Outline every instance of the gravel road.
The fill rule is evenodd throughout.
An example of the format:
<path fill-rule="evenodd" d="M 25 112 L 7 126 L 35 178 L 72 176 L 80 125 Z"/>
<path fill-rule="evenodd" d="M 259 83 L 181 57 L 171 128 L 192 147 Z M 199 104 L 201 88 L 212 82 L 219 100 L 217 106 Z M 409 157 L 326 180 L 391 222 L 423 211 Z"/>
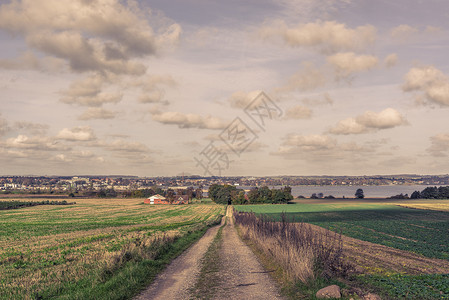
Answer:
<path fill-rule="evenodd" d="M 278 288 L 268 273 L 258 261 L 253 253 L 241 240 L 238 236 L 234 226 L 232 217 L 231 216 L 232 208 L 228 207 L 227 215 L 228 221 L 223 230 L 223 238 L 224 242 L 220 252 L 220 256 L 222 260 L 223 266 L 220 276 L 222 280 L 214 299 L 285 299 L 280 296 Z"/>
<path fill-rule="evenodd" d="M 189 290 L 195 285 L 197 277 L 201 268 L 201 259 L 204 255 L 216 234 L 220 226 L 221 225 L 210 228 L 204 236 L 170 264 L 165 271 L 161 273 L 149 287 L 135 298 L 135 300 L 145 300 L 162 299 L 166 300 L 189 299 L 190 297 Z"/>
<path fill-rule="evenodd" d="M 232 208 L 228 206 L 227 217 L 227 221 L 222 233 L 223 243 L 221 249 L 219 250 L 220 260 L 222 264 L 220 270 L 220 284 L 216 290 L 212 299 L 283 299 L 280 295 L 277 287 L 272 279 L 264 269 L 250 249 L 241 241 L 236 232 L 231 216 Z M 164 272 L 159 275 L 150 287 L 135 298 L 135 300 L 158 299 L 192 299 L 194 295 L 190 295 L 189 290 L 195 285 L 201 266 L 201 259 L 204 255 L 216 234 L 220 226 L 216 226 L 208 230 L 206 234 L 196 243 L 183 254 L 173 261 Z"/>

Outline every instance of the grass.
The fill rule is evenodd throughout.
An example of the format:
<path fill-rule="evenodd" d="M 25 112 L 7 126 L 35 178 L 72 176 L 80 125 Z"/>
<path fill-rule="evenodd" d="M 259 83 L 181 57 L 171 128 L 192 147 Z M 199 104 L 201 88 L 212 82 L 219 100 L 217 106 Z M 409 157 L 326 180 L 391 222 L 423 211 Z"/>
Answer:
<path fill-rule="evenodd" d="M 320 288 L 337 283 L 342 286 L 340 282 L 334 280 L 341 276 L 346 277 L 351 268 L 348 264 L 344 263 L 342 255 L 342 243 L 339 235 L 315 230 L 308 224 L 287 222 L 284 215 L 280 222 L 274 222 L 262 216 L 256 217 L 254 213 L 234 212 L 235 222 L 238 227 L 238 231 L 243 239 L 253 250 L 265 267 L 271 271 L 273 276 L 283 288 L 283 294 L 292 299 L 316 299 L 315 294 Z"/>
<path fill-rule="evenodd" d="M 202 259 L 201 264 L 201 269 L 196 283 L 192 290 L 193 297 L 197 299 L 212 299 L 215 293 L 216 289 L 220 283 L 220 277 L 221 261 L 219 253 L 223 243 L 222 232 L 225 225 L 226 227 L 226 221 L 219 229 L 217 233 Z"/>
<path fill-rule="evenodd" d="M 360 281 L 380 289 L 384 291 L 384 295 L 389 298 L 396 299 L 449 299 L 449 274 L 430 274 L 415 276 L 397 274 L 387 276 L 371 275 L 358 277 Z"/>
<path fill-rule="evenodd" d="M 260 215 L 264 215 L 274 220 L 281 220 L 283 211 L 287 215 L 287 219 L 298 222 L 308 222 L 343 234 L 358 239 L 416 253 L 428 257 L 449 260 L 449 214 L 448 210 L 449 200 L 415 200 L 396 203 L 366 203 L 353 201 L 346 203 L 334 201 L 315 203 L 301 203 L 289 205 L 259 205 L 235 206 L 239 211 L 252 211 Z M 377 291 L 387 298 L 396 299 L 449 299 L 448 280 L 449 274 L 433 274 L 409 275 L 393 272 L 389 270 L 366 269 L 366 274 L 358 275 L 353 278 L 355 283 Z"/>
<path fill-rule="evenodd" d="M 263 214 L 276 220 L 280 220 L 280 214 L 284 211 L 289 219 L 314 224 L 343 234 L 358 239 L 420 254 L 430 258 L 449 259 L 449 236 L 447 232 L 449 228 L 449 212 L 429 210 L 412 209 L 391 204 L 354 203 L 346 204 L 332 202 L 328 204 L 298 204 L 269 206 L 263 205 L 235 206 L 239 211 L 252 211 L 258 214 Z"/>
<path fill-rule="evenodd" d="M 223 206 L 211 204 L 198 204 L 179 206 L 143 205 L 143 199 L 77 199 L 77 204 L 69 206 L 35 206 L 18 210 L 0 211 L 0 295 L 0 299 L 45 299 L 49 298 L 68 299 L 124 299 L 130 297 L 149 282 L 164 266 L 203 234 L 208 226 L 220 220 L 220 215 L 224 213 Z"/>
<path fill-rule="evenodd" d="M 278 262 L 283 268 L 290 279 L 307 284 L 314 281 L 320 277 L 325 277 L 329 278 L 336 275 L 340 275 L 346 271 L 342 258 L 342 245 L 340 237 L 338 234 L 321 233 L 312 229 L 309 224 L 288 222 L 283 214 L 281 222 L 273 222 L 269 219 L 262 217 L 257 217 L 254 213 L 234 212 L 235 223 L 238 225 L 243 237 L 257 243 L 259 248 Z"/>

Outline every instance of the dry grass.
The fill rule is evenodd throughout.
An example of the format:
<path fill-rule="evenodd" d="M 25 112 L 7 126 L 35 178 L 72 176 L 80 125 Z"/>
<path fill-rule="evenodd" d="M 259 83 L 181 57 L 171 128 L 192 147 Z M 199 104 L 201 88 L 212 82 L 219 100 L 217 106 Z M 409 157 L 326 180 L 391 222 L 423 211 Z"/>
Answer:
<path fill-rule="evenodd" d="M 223 207 L 211 204 L 205 205 L 200 204 L 180 206 L 143 205 L 143 199 L 76 199 L 77 204 L 70 206 L 39 206 L 10 211 L 0 211 L 0 299 L 31 299 L 36 293 L 49 288 L 71 282 L 75 282 L 93 274 L 99 275 L 94 277 L 101 280 L 109 276 L 126 261 L 136 257 L 143 259 L 154 259 L 161 244 L 168 243 L 189 231 L 193 231 L 203 224 L 215 221 L 218 215 L 223 213 Z"/>
<path fill-rule="evenodd" d="M 421 203 L 413 203 L 399 204 L 399 206 L 407 208 L 411 208 L 428 210 L 443 211 L 449 211 L 449 203 L 446 199 L 446 201 L 428 201 L 430 202 L 421 201 Z"/>
<path fill-rule="evenodd" d="M 351 267 L 343 262 L 342 251 L 342 241 L 340 235 L 329 231 L 318 231 L 313 229 L 309 224 L 301 223 L 293 223 L 287 222 L 284 214 L 281 222 L 275 222 L 263 217 L 256 217 L 254 213 L 234 212 L 235 221 L 239 228 L 244 238 L 252 241 L 267 255 L 280 264 L 289 280 L 298 280 L 304 283 L 308 283 L 315 280 L 319 277 L 332 277 L 338 275 L 345 275 Z"/>

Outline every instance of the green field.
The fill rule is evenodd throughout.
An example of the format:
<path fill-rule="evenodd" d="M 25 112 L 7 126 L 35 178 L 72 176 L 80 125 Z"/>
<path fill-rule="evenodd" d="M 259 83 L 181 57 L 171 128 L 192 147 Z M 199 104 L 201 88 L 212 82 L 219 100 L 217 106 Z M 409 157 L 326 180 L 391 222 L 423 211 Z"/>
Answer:
<path fill-rule="evenodd" d="M 264 214 L 276 220 L 280 219 L 280 214 L 284 212 L 289 220 L 296 222 L 307 222 L 335 231 L 341 232 L 345 235 L 355 238 L 403 250 L 414 252 L 432 258 L 449 259 L 449 212 L 405 208 L 390 204 L 357 203 L 341 204 L 336 203 L 328 204 L 298 204 L 283 205 L 258 205 L 236 206 L 236 209 L 243 211 L 252 211 L 258 214 Z"/>
<path fill-rule="evenodd" d="M 425 206 L 426 210 L 421 209 L 401 207 L 393 203 L 372 203 L 354 202 L 341 203 L 334 201 L 327 203 L 301 203 L 282 205 L 258 205 L 236 206 L 236 210 L 252 212 L 265 215 L 275 220 L 280 220 L 281 214 L 285 213 L 288 220 L 294 222 L 305 222 L 317 225 L 343 234 L 358 239 L 416 253 L 428 257 L 449 260 L 449 212 L 432 210 L 431 200 Z M 386 295 L 394 298 L 417 299 L 449 299 L 449 292 L 447 288 L 449 281 L 448 275 L 434 275 L 406 276 L 399 274 L 392 276 L 379 274 L 360 277 L 361 281 L 384 291 Z M 439 200 L 438 207 L 447 209 L 449 201 Z M 400 204 L 412 207 L 420 207 L 418 203 L 414 202 L 409 204 Z"/>
<path fill-rule="evenodd" d="M 68 299 L 122 299 L 130 297 L 149 282 L 167 263 L 203 234 L 208 226 L 218 221 L 224 212 L 224 207 L 211 203 L 176 206 L 172 205 L 144 205 L 142 199 L 77 199 L 77 205 L 61 206 L 42 205 L 12 210 L 0 211 L 0 299 L 45 299 L 49 298 Z"/>

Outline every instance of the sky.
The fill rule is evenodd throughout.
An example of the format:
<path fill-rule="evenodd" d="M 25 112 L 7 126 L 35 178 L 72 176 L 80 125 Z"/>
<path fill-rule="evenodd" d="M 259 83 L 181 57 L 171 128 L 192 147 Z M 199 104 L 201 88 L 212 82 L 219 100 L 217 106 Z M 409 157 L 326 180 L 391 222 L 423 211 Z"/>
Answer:
<path fill-rule="evenodd" d="M 445 0 L 248 0 L 244 1 L 194 0 L 92 0 L 0 0 L 0 175 L 101 175 L 172 176 L 184 174 L 227 176 L 431 174 L 449 174 L 449 59 L 449 2 Z"/>

